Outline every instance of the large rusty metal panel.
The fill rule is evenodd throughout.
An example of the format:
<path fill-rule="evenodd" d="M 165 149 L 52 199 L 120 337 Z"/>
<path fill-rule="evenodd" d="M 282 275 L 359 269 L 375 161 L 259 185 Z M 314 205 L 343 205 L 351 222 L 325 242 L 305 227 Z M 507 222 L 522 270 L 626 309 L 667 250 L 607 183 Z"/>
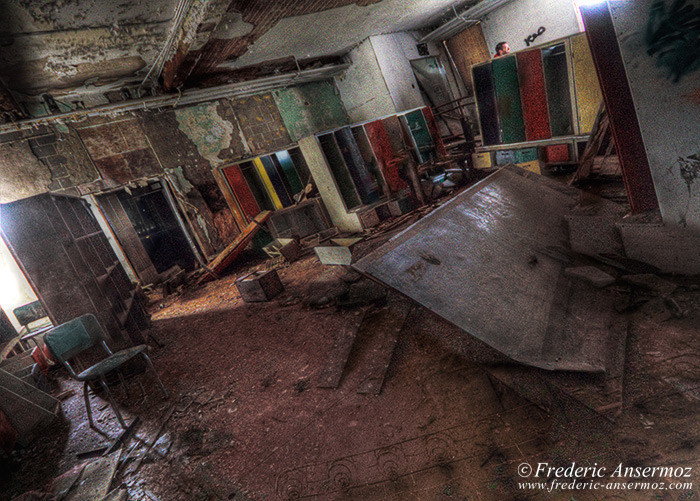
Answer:
<path fill-rule="evenodd" d="M 604 370 L 609 338 L 614 325 L 610 296 L 586 283 L 564 276 L 565 264 L 546 249 L 566 245 L 566 218 L 577 204 L 579 191 L 515 167 L 505 167 L 465 191 L 392 239 L 379 249 L 359 261 L 354 267 L 397 290 L 516 361 L 545 369 L 596 372 Z"/>

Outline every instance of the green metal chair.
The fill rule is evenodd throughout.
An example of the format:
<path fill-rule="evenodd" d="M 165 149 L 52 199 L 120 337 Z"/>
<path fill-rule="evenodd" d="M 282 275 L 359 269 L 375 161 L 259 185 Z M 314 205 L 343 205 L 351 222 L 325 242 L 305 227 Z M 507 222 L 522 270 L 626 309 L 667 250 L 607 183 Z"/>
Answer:
<path fill-rule="evenodd" d="M 110 350 L 105 341 L 106 336 L 97 318 L 91 314 L 86 314 L 51 329 L 45 336 L 45 342 L 56 361 L 60 363 L 66 368 L 73 379 L 83 382 L 83 391 L 90 427 L 95 429 L 88 393 L 88 384 L 93 381 L 98 381 L 108 397 L 110 404 L 122 427 L 126 429 L 126 425 L 115 403 L 105 379 L 106 374 L 119 369 L 128 361 L 138 356 L 142 357 L 153 372 L 165 397 L 168 398 L 168 394 L 146 352 L 147 346 L 141 345 L 125 349 L 115 353 Z M 100 344 L 107 353 L 107 357 L 83 371 L 76 374 L 69 361 L 79 354 Z M 121 373 L 119 373 L 120 380 L 124 383 Z"/>

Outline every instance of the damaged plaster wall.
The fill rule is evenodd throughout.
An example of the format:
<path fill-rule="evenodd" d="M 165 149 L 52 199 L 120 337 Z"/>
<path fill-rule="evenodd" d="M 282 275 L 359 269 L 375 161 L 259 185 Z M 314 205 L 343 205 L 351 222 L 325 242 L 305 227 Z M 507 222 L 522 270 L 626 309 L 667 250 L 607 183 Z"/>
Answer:
<path fill-rule="evenodd" d="M 234 133 L 234 124 L 224 119 L 217 112 L 217 102 L 176 109 L 175 113 L 179 129 L 193 141 L 202 157 L 206 159 L 213 168 L 219 165 L 224 161 L 219 157 L 220 152 L 230 147 Z"/>
<path fill-rule="evenodd" d="M 77 133 L 73 130 L 65 127 L 54 131 L 48 127 L 41 127 L 36 130 L 10 132 L 0 135 L 0 148 L 3 152 L 0 156 L 0 203 L 5 203 L 50 191 L 58 191 L 78 195 L 77 186 L 96 180 L 99 176 Z"/>
<path fill-rule="evenodd" d="M 26 0 L 20 1 L 0 0 L 0 30 L 3 50 L 0 54 L 0 72 L 10 89 L 27 94 L 37 94 L 46 90 L 67 89 L 133 78 L 147 70 L 165 41 L 177 0 L 154 0 L 150 2 L 127 0 L 120 2 L 103 2 L 99 0 L 86 0 L 79 2 Z"/>
<path fill-rule="evenodd" d="M 296 141 L 315 132 L 338 127 L 349 123 L 347 114 L 338 96 L 338 92 L 330 80 L 305 84 L 291 88 L 275 91 L 274 96 L 282 118 L 292 140 Z"/>
<path fill-rule="evenodd" d="M 0 135 L 0 181 L 3 203 L 50 191 L 79 196 L 98 193 L 156 177 L 167 176 L 174 190 L 176 199 L 205 253 L 210 256 L 232 241 L 240 230 L 213 174 L 212 170 L 251 156 L 268 153 L 290 146 L 292 142 L 273 95 L 267 93 L 236 99 L 227 99 L 175 109 L 143 110 L 112 117 L 94 117 L 67 125 L 42 126 L 35 130 L 6 132 Z M 332 120 L 347 120 L 331 80 L 297 90 L 290 87 L 288 95 L 307 99 L 309 104 L 297 109 L 302 101 L 293 99 L 286 101 L 285 112 L 299 120 L 293 126 L 312 131 Z M 320 118 L 308 110 L 327 110 Z"/>
<path fill-rule="evenodd" d="M 670 2 L 645 0 L 631 3 L 610 2 L 610 8 L 645 146 L 663 220 L 666 224 L 690 227 L 700 232 L 700 137 L 698 133 L 698 118 L 700 114 L 700 61 L 697 50 L 697 28 L 693 35 L 692 25 L 700 23 L 700 7 L 691 1 L 681 1 L 679 7 L 686 7 L 682 13 L 670 11 Z"/>

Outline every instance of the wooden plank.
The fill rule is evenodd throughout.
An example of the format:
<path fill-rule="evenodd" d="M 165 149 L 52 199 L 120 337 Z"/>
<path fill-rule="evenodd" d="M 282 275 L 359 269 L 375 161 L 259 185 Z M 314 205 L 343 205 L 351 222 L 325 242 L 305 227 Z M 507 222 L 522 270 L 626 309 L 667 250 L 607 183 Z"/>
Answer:
<path fill-rule="evenodd" d="M 644 144 L 622 57 L 616 36 L 610 12 L 607 6 L 582 6 L 580 10 L 586 27 L 586 34 L 602 90 L 606 108 L 609 114 L 611 131 L 616 145 L 621 169 L 630 205 L 633 212 L 638 213 L 658 209 L 658 203 Z"/>
<path fill-rule="evenodd" d="M 525 127 L 526 141 L 546 139 L 551 137 L 546 89 L 545 88 L 544 73 L 540 49 L 517 52 L 518 73 L 522 102 Z"/>
<path fill-rule="evenodd" d="M 496 58 L 492 63 L 493 78 L 502 140 L 503 143 L 514 143 L 524 141 L 526 136 L 517 70 L 516 57 L 514 55 Z"/>
<path fill-rule="evenodd" d="M 238 235 L 234 241 L 230 244 L 209 263 L 207 273 L 199 279 L 198 284 L 201 284 L 221 273 L 235 260 L 250 242 L 261 226 L 271 215 L 271 211 L 263 211 L 257 215 L 245 229 Z"/>
<path fill-rule="evenodd" d="M 360 335 L 371 337 L 369 350 L 370 366 L 366 376 L 358 388 L 357 393 L 377 395 L 381 392 L 388 369 L 401 331 L 413 306 L 412 302 L 392 293 L 388 306 L 366 316 L 365 320 L 360 328 Z M 366 324 L 367 330 L 362 330 Z"/>
<path fill-rule="evenodd" d="M 494 85 L 492 67 L 491 63 L 485 63 L 485 64 L 474 66 L 472 70 L 481 132 L 484 145 L 493 145 L 501 143 Z"/>
<path fill-rule="evenodd" d="M 323 388 L 337 388 L 342 378 L 343 372 L 357 335 L 358 329 L 364 317 L 364 310 L 355 312 L 341 330 L 337 331 L 334 343 L 327 359 L 325 368 L 319 379 L 317 386 Z"/>

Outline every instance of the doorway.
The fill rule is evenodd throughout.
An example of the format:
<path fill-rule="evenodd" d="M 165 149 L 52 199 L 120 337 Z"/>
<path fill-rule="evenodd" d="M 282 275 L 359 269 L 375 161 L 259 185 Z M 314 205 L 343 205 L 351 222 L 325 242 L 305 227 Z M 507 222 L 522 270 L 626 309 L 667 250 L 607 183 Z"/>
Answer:
<path fill-rule="evenodd" d="M 155 181 L 144 187 L 123 189 L 116 192 L 100 195 L 96 198 L 104 215 L 132 265 L 141 279 L 146 283 L 154 282 L 156 275 L 164 272 L 176 265 L 185 270 L 190 271 L 196 267 L 196 257 L 167 197 L 161 182 Z"/>

